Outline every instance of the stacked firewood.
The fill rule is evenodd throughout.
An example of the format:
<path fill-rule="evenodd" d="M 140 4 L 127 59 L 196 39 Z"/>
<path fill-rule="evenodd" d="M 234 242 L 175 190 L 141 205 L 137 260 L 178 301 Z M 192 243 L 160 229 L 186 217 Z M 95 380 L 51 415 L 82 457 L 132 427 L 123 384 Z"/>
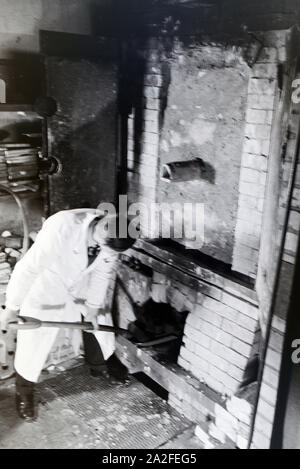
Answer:
<path fill-rule="evenodd" d="M 5 294 L 7 285 L 10 277 L 11 271 L 11 267 L 9 263 L 7 261 L 7 255 L 4 251 L 0 251 L 0 304 L 4 306 L 5 300 Z"/>
<path fill-rule="evenodd" d="M 22 254 L 22 239 L 20 236 L 16 236 L 12 234 L 8 231 L 4 231 L 1 235 L 0 240 L 0 306 L 3 306 L 5 303 L 5 296 L 7 285 L 9 281 L 11 274 L 12 269 L 16 263 L 20 258 Z"/>
<path fill-rule="evenodd" d="M 6 291 L 13 267 L 20 258 L 22 254 L 22 237 L 14 235 L 8 231 L 4 231 L 0 236 L 0 308 L 4 308 L 5 304 Z M 15 334 L 12 330 L 5 333 L 0 330 L 0 381 L 9 377 L 14 373 L 14 366 Z"/>
<path fill-rule="evenodd" d="M 14 192 L 21 192 L 25 191 L 29 188 L 32 190 L 37 190 L 39 186 L 39 163 L 38 150 L 37 148 L 33 148 L 28 144 L 0 144 L 0 184 L 8 188 Z"/>

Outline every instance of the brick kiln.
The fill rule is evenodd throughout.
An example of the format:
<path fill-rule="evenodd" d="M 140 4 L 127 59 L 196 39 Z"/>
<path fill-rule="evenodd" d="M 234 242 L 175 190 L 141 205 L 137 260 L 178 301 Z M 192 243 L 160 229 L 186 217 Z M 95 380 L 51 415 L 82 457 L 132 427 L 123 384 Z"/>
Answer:
<path fill-rule="evenodd" d="M 178 312 L 188 312 L 177 363 L 160 361 L 156 350 L 138 349 L 123 338 L 119 340 L 119 352 L 132 371 L 143 371 L 169 391 L 168 402 L 205 428 L 204 439 L 209 447 L 211 437 L 223 443 L 229 440 L 239 447 L 247 447 L 254 401 L 253 396 L 241 399 L 238 392 L 248 362 L 253 352 L 260 317 L 266 317 L 270 303 L 270 292 L 274 274 L 271 266 L 278 253 L 278 238 L 287 195 L 288 182 L 291 176 L 296 144 L 295 134 L 287 129 L 297 128 L 299 119 L 297 106 L 291 105 L 292 81 L 298 76 L 294 48 L 295 30 L 282 28 L 270 31 L 253 20 L 251 34 L 246 28 L 223 35 L 210 29 L 206 35 L 201 31 L 174 13 L 170 17 L 150 22 L 147 15 L 147 34 L 129 38 L 124 46 L 126 94 L 123 111 L 127 140 L 124 144 L 123 170 L 127 171 L 128 200 L 148 206 L 152 203 L 204 203 L 204 244 L 196 249 L 188 239 L 160 241 L 145 233 L 147 240 L 140 240 L 129 255 L 124 256 L 119 276 L 127 291 L 118 287 L 117 296 L 120 325 L 126 327 L 135 320 L 134 307 L 143 305 L 151 299 L 156 303 L 170 305 Z M 268 445 L 274 412 L 284 322 L 283 315 L 273 318 L 271 337 L 275 334 L 277 342 L 269 347 L 254 436 L 254 446 Z M 294 262 L 299 221 L 296 202 L 294 202 L 282 260 L 289 276 Z M 186 178 L 172 172 L 177 164 L 194 165 L 194 175 Z M 269 229 L 264 227 L 263 220 L 272 218 L 271 199 L 274 194 L 279 215 Z M 201 170 L 197 170 L 194 161 L 201 161 Z M 272 241 L 272 228 L 277 234 Z M 262 323 L 263 333 L 266 326 L 266 319 Z M 161 228 L 155 226 L 156 236 Z"/>
<path fill-rule="evenodd" d="M 300 65 L 299 0 L 204 0 L 105 0 L 94 2 L 90 36 L 40 31 L 41 51 L 45 56 L 49 92 L 59 103 L 59 111 L 49 124 L 49 151 L 62 160 L 62 172 L 49 180 L 49 213 L 84 205 L 95 206 L 101 201 L 113 201 L 116 193 L 128 196 L 128 204 L 149 208 L 153 204 L 172 206 L 174 214 L 152 219 L 151 229 L 146 218 L 140 218 L 141 237 L 131 250 L 122 254 L 115 291 L 111 285 L 108 296 L 119 326 L 130 330 L 135 340 L 117 337 L 117 353 L 132 373 L 144 373 L 166 390 L 169 404 L 197 424 L 196 433 L 207 448 L 224 444 L 240 448 L 269 448 L 276 423 L 276 411 L 285 333 L 300 229 L 299 129 L 300 125 Z M 183 206 L 202 206 L 199 240 L 195 243 L 184 230 L 181 236 L 174 236 L 175 219 Z M 248 362 L 256 352 L 259 330 L 263 339 L 259 379 L 240 392 Z M 53 364 L 70 357 L 70 344 L 61 336 L 46 364 Z M 7 222 L 10 207 L 5 200 L 1 205 L 0 225 Z M 136 343 L 160 342 L 148 347 Z M 67 53 L 68 59 L 60 59 L 60 53 Z"/>

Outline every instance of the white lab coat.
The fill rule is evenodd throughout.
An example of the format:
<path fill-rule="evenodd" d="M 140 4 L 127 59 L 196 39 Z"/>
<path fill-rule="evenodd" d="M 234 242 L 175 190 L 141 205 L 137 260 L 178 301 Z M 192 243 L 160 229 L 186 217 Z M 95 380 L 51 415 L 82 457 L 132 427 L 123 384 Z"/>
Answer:
<path fill-rule="evenodd" d="M 14 309 L 20 309 L 20 315 L 29 316 L 43 320 L 56 321 L 81 321 L 81 315 L 86 315 L 86 305 L 104 308 L 107 304 L 107 294 L 109 286 L 113 283 L 116 273 L 118 254 L 107 246 L 102 246 L 101 252 L 92 264 L 88 268 L 88 228 L 90 223 L 102 213 L 96 210 L 78 209 L 62 211 L 48 218 L 39 233 L 34 244 L 21 260 L 17 263 L 7 288 L 6 301 L 6 307 Z M 41 371 L 58 333 L 59 329 L 55 328 L 42 328 L 33 330 L 18 331 L 15 370 L 26 379 L 33 382 L 37 382 Z M 101 347 L 105 360 L 111 356 L 115 349 L 115 338 L 113 333 L 99 331 L 94 333 Z M 79 330 L 73 339 L 74 347 L 78 353 L 80 342 Z M 105 317 L 101 319 L 101 324 L 112 325 L 112 318 L 109 312 Z"/>

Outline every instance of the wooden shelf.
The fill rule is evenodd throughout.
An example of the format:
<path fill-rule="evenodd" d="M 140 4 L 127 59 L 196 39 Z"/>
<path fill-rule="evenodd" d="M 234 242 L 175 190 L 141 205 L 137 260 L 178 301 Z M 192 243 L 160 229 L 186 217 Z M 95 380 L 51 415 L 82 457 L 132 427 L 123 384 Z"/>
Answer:
<path fill-rule="evenodd" d="M 28 112 L 35 112 L 34 109 L 33 105 L 27 104 L 12 104 L 0 103 L 0 112 L 23 112 L 27 113 Z"/>

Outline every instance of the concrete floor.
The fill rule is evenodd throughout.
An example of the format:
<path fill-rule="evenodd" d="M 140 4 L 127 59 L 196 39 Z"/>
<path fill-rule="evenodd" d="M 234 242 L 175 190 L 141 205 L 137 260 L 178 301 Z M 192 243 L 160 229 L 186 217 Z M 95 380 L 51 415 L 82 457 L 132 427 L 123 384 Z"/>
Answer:
<path fill-rule="evenodd" d="M 0 449 L 35 448 L 53 449 L 58 448 L 139 449 L 171 448 L 176 449 L 202 449 L 201 443 L 194 435 L 194 425 L 174 410 L 162 399 L 132 376 L 128 385 L 114 385 L 102 378 L 90 378 L 87 367 L 80 365 L 54 376 L 48 375 L 37 387 L 37 399 L 39 403 L 39 414 L 36 422 L 30 423 L 20 420 L 15 410 L 14 393 L 14 380 L 10 379 L 0 384 Z"/>

